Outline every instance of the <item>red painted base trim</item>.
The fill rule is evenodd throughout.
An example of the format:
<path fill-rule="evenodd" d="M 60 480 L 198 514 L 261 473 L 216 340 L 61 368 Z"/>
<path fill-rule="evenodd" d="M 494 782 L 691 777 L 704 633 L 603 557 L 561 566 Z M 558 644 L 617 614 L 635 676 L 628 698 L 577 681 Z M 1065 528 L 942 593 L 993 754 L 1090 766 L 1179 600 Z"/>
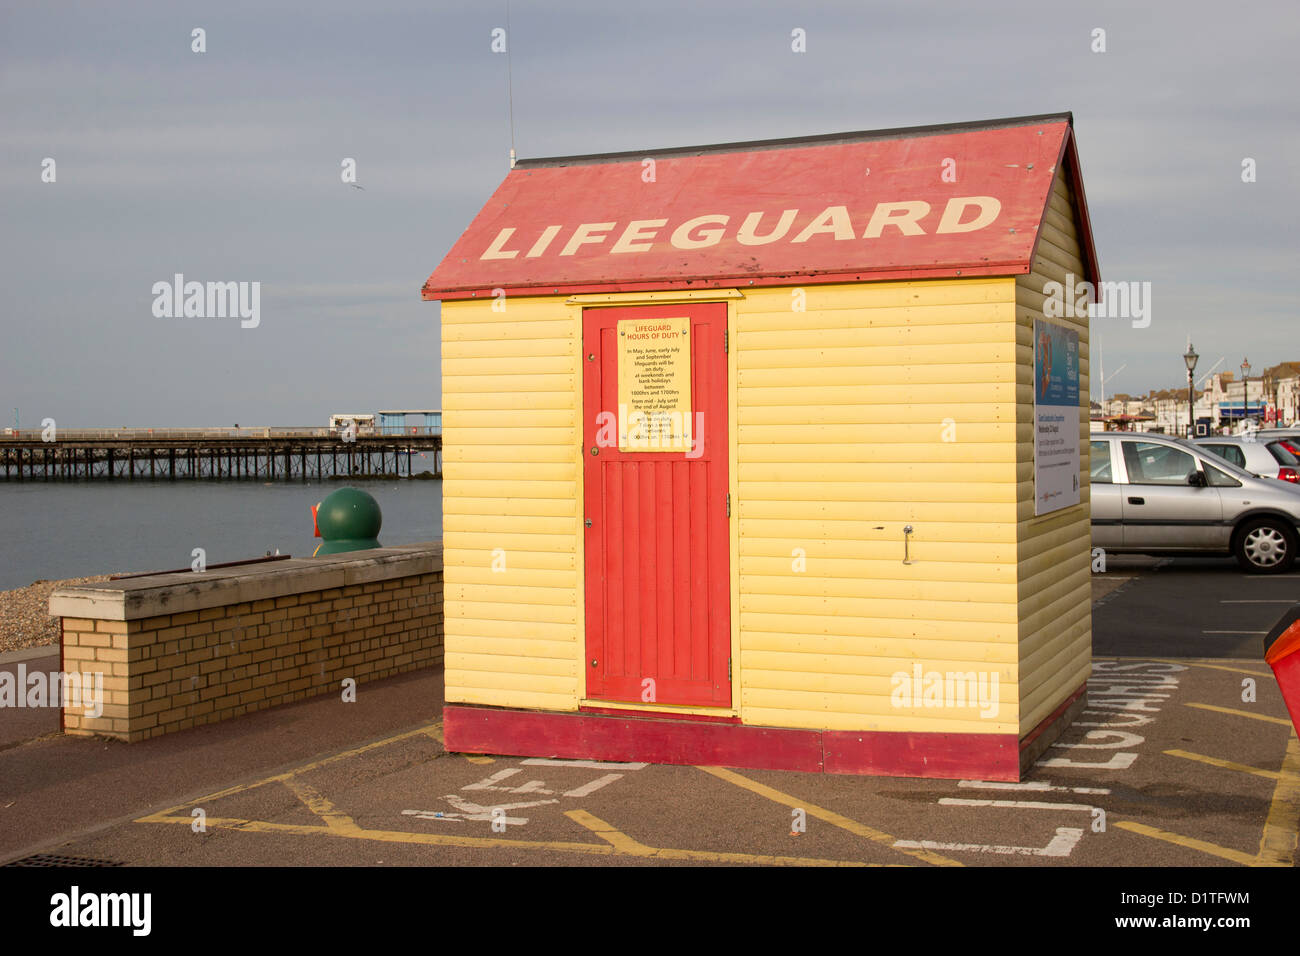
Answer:
<path fill-rule="evenodd" d="M 741 723 L 739 716 L 690 714 L 661 711 L 645 711 L 583 705 L 578 708 L 581 713 L 586 713 L 616 716 L 677 720 L 683 721 L 734 724 Z"/>
<path fill-rule="evenodd" d="M 1014 734 L 949 734 L 914 732 L 829 731 L 748 726 L 743 724 L 589 712 L 567 713 L 524 711 L 451 704 L 444 709 L 444 738 L 447 750 L 455 752 L 690 765 L 720 765 L 740 768 L 957 779 L 968 778 L 1001 781 L 1019 781 L 1021 742 Z M 1035 735 L 1066 712 L 1069 700 L 1035 731 Z"/>
<path fill-rule="evenodd" d="M 693 765 L 723 765 L 761 769 L 788 769 L 816 772 L 821 769 L 821 751 L 815 732 L 703 722 L 617 717 L 597 714 L 533 712 L 446 705 L 443 716 L 444 743 L 448 751 L 526 756 Z"/>
<path fill-rule="evenodd" d="M 1019 781 L 1018 738 L 1009 734 L 949 734 L 943 733 L 824 731 L 822 735 L 824 742 L 824 771 L 830 773 L 958 779 L 969 778 L 998 781 Z"/>
<path fill-rule="evenodd" d="M 1086 681 L 1069 697 L 1028 734 L 1021 740 L 1020 747 L 1022 751 L 1031 746 L 1035 740 L 1055 724 L 1058 719 L 1080 698 L 1086 693 L 1087 686 Z"/>

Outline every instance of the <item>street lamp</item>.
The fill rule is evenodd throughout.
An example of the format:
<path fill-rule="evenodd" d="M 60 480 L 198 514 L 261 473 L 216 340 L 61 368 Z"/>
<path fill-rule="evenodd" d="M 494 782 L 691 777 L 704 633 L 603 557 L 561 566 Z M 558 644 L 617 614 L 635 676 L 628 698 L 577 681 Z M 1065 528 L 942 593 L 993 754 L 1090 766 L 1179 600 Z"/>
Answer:
<path fill-rule="evenodd" d="M 1194 402 L 1193 373 L 1199 357 L 1189 339 L 1188 351 L 1183 357 L 1186 364 L 1188 376 L 1188 391 L 1189 407 L 1188 430 L 1187 436 L 1190 441 L 1194 436 Z"/>
<path fill-rule="evenodd" d="M 1248 378 L 1251 366 L 1245 357 L 1240 367 L 1242 372 L 1243 398 L 1243 406 L 1242 423 L 1244 426 L 1248 410 Z"/>

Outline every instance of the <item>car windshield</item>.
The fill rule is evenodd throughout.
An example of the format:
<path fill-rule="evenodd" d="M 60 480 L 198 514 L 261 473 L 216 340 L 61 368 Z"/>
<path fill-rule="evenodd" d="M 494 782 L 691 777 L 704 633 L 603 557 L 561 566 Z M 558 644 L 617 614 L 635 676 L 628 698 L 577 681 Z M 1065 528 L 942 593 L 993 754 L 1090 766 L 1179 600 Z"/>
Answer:
<path fill-rule="evenodd" d="M 1257 478 L 1256 474 L 1240 467 L 1212 451 L 1206 447 L 1178 437 L 1169 439 L 1180 446 L 1201 456 L 1220 469 L 1238 477 Z"/>

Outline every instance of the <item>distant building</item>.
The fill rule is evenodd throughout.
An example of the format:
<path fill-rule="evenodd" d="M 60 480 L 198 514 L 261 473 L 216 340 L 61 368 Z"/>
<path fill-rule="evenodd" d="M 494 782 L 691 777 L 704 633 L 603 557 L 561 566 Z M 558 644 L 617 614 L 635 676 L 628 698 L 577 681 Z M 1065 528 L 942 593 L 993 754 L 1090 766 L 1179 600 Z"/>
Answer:
<path fill-rule="evenodd" d="M 374 434 L 375 414 L 362 414 L 336 414 L 330 416 L 330 428 L 332 432 L 340 433 L 355 425 L 357 435 L 367 435 Z"/>
<path fill-rule="evenodd" d="M 1263 397 L 1266 404 L 1264 419 L 1265 424 L 1293 425 L 1300 421 L 1300 362 L 1283 362 L 1265 370 L 1261 378 L 1261 384 L 1265 390 Z"/>
<path fill-rule="evenodd" d="M 1247 384 L 1248 395 L 1244 396 L 1242 383 L 1233 372 L 1220 372 L 1212 375 L 1206 388 L 1195 392 L 1192 414 L 1196 436 L 1239 432 L 1246 421 L 1264 425 L 1300 425 L 1300 365 L 1299 361 L 1279 363 L 1250 378 Z M 1187 436 L 1189 414 L 1186 388 L 1151 390 L 1143 399 L 1120 393 L 1101 403 L 1092 402 L 1090 415 L 1093 430 L 1146 430 L 1180 436 Z"/>
<path fill-rule="evenodd" d="M 432 435 L 441 434 L 442 409 L 398 409 L 398 410 L 378 410 L 380 433 L 392 435 L 399 434 L 425 434 Z"/>

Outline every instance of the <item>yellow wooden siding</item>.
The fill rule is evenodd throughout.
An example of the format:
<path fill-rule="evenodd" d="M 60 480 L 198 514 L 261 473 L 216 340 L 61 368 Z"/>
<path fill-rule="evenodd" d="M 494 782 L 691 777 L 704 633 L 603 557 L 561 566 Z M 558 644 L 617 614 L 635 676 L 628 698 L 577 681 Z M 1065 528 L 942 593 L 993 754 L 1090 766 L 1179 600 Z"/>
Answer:
<path fill-rule="evenodd" d="M 581 694 L 582 588 L 580 524 L 580 311 L 565 305 L 563 298 L 508 299 L 505 312 L 494 312 L 486 301 L 443 302 L 444 567 L 446 700 L 454 702 L 555 710 L 575 710 Z"/>
<path fill-rule="evenodd" d="M 1019 732 L 1022 736 L 1032 731 L 1088 679 L 1091 663 L 1091 603 L 1089 477 L 1089 332 L 1087 316 L 1062 316 L 1047 319 L 1079 332 L 1080 398 L 1079 420 L 1081 504 L 1040 517 L 1034 517 L 1032 482 L 1020 506 L 1017 583 L 1018 587 L 1020 706 Z M 1076 286 L 1086 278 L 1077 239 L 1079 231 L 1071 192 L 1063 169 L 1057 175 L 1031 273 L 1015 280 L 1017 340 L 1028 350 L 1031 361 L 1017 365 L 1018 384 L 1032 388 L 1032 326 L 1035 318 L 1043 318 L 1044 286 L 1050 280 L 1064 284 L 1071 275 Z M 1017 444 L 1017 460 L 1032 466 L 1034 454 L 1032 427 Z M 1033 391 L 1017 405 L 1017 421 L 1033 425 Z"/>
<path fill-rule="evenodd" d="M 1033 520 L 1031 334 L 1026 320 L 1042 303 L 1041 277 L 981 278 L 806 287 L 807 311 L 793 312 L 791 288 L 748 290 L 732 301 L 734 558 L 737 641 L 734 700 L 745 724 L 852 730 L 1018 733 L 1050 711 L 1071 674 L 1087 672 L 1087 570 L 1061 560 L 1087 532 L 1086 509 Z M 581 493 L 581 306 L 558 297 L 510 299 L 506 314 L 477 301 L 443 303 L 444 493 L 447 700 L 455 702 L 574 711 L 583 692 Z M 893 675 L 920 662 L 925 673 L 997 675 L 998 714 L 981 718 L 978 708 L 895 707 Z M 912 524 L 911 565 L 903 565 L 902 527 Z M 1065 242 L 1072 225 L 1053 212 L 1053 234 Z M 1083 328 L 1082 387 L 1086 397 L 1086 333 Z M 806 570 L 792 570 L 800 548 Z M 491 569 L 500 554 L 506 570 Z"/>
<path fill-rule="evenodd" d="M 1016 333 L 1013 279 L 965 279 L 804 287 L 806 310 L 794 312 L 792 288 L 748 289 L 733 305 L 736 388 L 740 655 L 736 690 L 744 723 L 829 729 L 1015 733 L 1017 726 L 1017 523 L 1033 470 L 1014 452 L 1033 436 L 1017 419 L 1018 404 L 1033 399 L 1028 377 L 1019 380 L 1014 363 L 1026 361 Z M 997 716 L 979 717 L 979 708 L 894 707 L 894 673 L 911 673 L 916 661 L 930 672 L 997 674 Z M 903 565 L 903 526 L 912 524 L 911 565 Z"/>

